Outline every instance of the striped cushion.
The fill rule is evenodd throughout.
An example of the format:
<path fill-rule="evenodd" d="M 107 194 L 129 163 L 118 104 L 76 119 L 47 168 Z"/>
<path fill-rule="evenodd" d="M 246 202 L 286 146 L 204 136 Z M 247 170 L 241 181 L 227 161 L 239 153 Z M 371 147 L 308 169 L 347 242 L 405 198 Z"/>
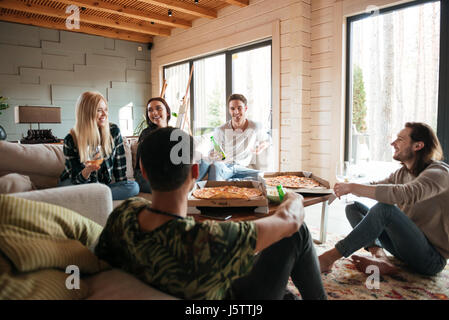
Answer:
<path fill-rule="evenodd" d="M 85 297 L 87 293 L 87 285 L 81 284 L 81 290 L 68 290 L 65 286 L 65 281 L 68 276 L 65 272 L 67 266 L 76 264 L 82 274 L 87 273 L 92 274 L 110 268 L 107 264 L 97 258 L 87 247 L 93 244 L 102 231 L 102 227 L 94 222 L 72 211 L 65 208 L 46 203 L 28 200 L 0 194 L 0 251 L 3 255 L 0 264 L 0 297 L 7 298 L 38 299 L 45 298 L 64 299 Z M 4 292 L 10 292 L 11 296 L 6 296 Z"/>
<path fill-rule="evenodd" d="M 89 293 L 89 288 L 83 279 L 80 282 L 80 290 L 68 290 L 64 285 L 66 280 L 69 275 L 60 270 L 52 269 L 44 269 L 28 273 L 21 273 L 17 274 L 9 272 L 4 272 L 0 271 L 0 300 L 39 300 L 65 300 L 82 299 L 87 297 Z M 4 267 L 8 265 L 8 261 L 0 254 L 0 267 Z"/>

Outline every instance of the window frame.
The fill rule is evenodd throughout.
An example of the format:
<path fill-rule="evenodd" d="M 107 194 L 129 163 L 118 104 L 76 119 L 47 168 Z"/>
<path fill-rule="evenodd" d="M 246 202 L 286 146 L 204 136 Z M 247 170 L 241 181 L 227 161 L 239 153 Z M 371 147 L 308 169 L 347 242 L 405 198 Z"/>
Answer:
<path fill-rule="evenodd" d="M 449 159 L 449 126 L 446 124 L 449 123 L 449 91 L 443 89 L 449 87 L 449 5 L 448 1 L 438 0 L 416 0 L 413 1 L 385 8 L 379 10 L 377 14 L 381 15 L 393 11 L 432 2 L 440 2 L 441 9 L 440 24 L 440 53 L 438 107 L 437 134 L 443 149 L 446 163 Z M 351 43 L 352 29 L 352 23 L 372 16 L 372 13 L 365 13 L 346 18 L 346 52 L 345 109 L 344 156 L 344 160 L 348 161 L 350 157 L 350 141 L 352 117 L 352 77 Z"/>
<path fill-rule="evenodd" d="M 441 5 L 440 28 L 440 67 L 439 86 L 438 109 L 438 115 L 437 134 L 443 149 L 445 162 L 449 164 L 449 125 L 448 127 L 449 119 L 449 92 L 447 89 L 449 85 L 449 5 L 448 1 L 440 1 Z"/>
<path fill-rule="evenodd" d="M 210 54 L 208 54 L 174 63 L 172 64 L 164 65 L 162 71 L 163 80 L 165 80 L 165 69 L 173 67 L 182 64 L 189 63 L 189 69 L 190 71 L 195 61 L 209 58 L 220 55 L 225 55 L 225 61 L 226 75 L 225 84 L 226 100 L 232 93 L 232 81 L 233 77 L 232 70 L 232 55 L 236 53 L 243 52 L 263 47 L 270 46 L 272 52 L 273 47 L 273 42 L 272 37 L 268 39 L 265 39 L 255 42 L 231 48 Z M 195 118 L 194 109 L 195 104 L 194 95 L 194 89 L 195 91 L 194 83 L 195 71 L 193 73 L 189 91 L 190 97 L 190 125 L 193 132 Z M 270 62 L 271 66 L 271 75 L 270 79 L 271 85 L 271 105 L 273 105 L 273 61 L 272 58 Z M 226 113 L 226 122 L 231 119 L 226 106 L 225 115 Z M 273 127 L 273 120 L 271 120 L 271 130 Z M 226 105 L 226 101 L 223 103 Z"/>

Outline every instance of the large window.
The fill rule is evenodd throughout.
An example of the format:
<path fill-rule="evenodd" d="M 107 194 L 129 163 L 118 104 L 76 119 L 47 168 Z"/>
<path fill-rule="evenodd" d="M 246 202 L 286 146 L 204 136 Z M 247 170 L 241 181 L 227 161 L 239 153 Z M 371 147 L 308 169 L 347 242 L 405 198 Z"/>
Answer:
<path fill-rule="evenodd" d="M 226 99 L 226 59 L 225 54 L 222 54 L 194 61 L 194 99 L 194 121 L 195 135 L 200 135 L 206 133 L 223 124 L 226 120 L 226 111 L 224 106 Z"/>
<path fill-rule="evenodd" d="M 242 93 L 248 100 L 248 118 L 255 121 L 261 122 L 269 133 L 272 127 L 271 120 L 272 99 L 271 78 L 271 40 L 230 50 L 164 67 L 164 78 L 167 82 L 167 88 L 165 97 L 173 112 L 177 111 L 186 92 L 190 69 L 194 68 L 192 79 L 189 90 L 190 108 L 189 118 L 193 134 L 197 136 L 207 134 L 230 119 L 226 103 L 227 97 L 233 93 Z M 176 124 L 176 118 L 170 124 Z"/>
<path fill-rule="evenodd" d="M 447 38 L 447 32 L 442 29 L 442 1 L 416 1 L 410 3 L 378 11 L 373 14 L 366 14 L 348 18 L 347 88 L 345 160 L 355 163 L 355 173 L 369 173 L 365 178 L 372 180 L 384 177 L 390 172 L 398 168 L 400 164 L 392 160 L 392 148 L 390 144 L 407 121 L 415 121 L 424 122 L 433 127 L 442 139 L 441 123 L 448 123 L 447 115 L 441 116 L 441 110 L 449 107 L 438 102 L 443 93 L 439 91 L 441 75 L 440 66 L 448 63 L 446 57 L 440 56 L 440 44 L 443 36 Z"/>
<path fill-rule="evenodd" d="M 165 98 L 171 109 L 172 113 L 177 114 L 182 103 L 182 100 L 185 95 L 190 73 L 189 74 L 190 66 L 188 62 L 176 65 L 169 68 L 164 68 L 164 78 L 168 84 L 165 93 Z M 176 126 L 176 117 L 172 117 L 169 124 L 171 126 Z"/>
<path fill-rule="evenodd" d="M 248 99 L 248 105 L 251 106 L 248 111 L 248 117 L 253 120 L 262 123 L 267 130 L 272 129 L 271 116 L 272 112 L 271 107 L 271 63 L 266 63 L 271 61 L 271 45 L 249 50 L 236 52 L 232 54 L 232 92 L 236 92 L 244 94 Z"/>

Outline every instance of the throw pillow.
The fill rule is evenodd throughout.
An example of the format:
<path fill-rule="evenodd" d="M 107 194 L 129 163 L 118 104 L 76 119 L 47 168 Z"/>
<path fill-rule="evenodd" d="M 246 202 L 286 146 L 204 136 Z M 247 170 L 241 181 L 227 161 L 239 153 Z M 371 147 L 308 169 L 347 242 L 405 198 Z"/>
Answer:
<path fill-rule="evenodd" d="M 68 265 L 76 265 L 82 274 L 93 274 L 110 268 L 106 263 L 98 259 L 88 248 L 98 238 L 103 228 L 96 223 L 68 209 L 47 203 L 33 201 L 6 195 L 0 195 L 0 252 L 11 262 L 12 272 L 1 270 L 0 287 L 4 287 L 5 283 L 16 288 L 15 298 L 22 293 L 29 299 L 51 295 L 53 299 L 67 299 L 67 294 L 76 299 L 86 296 L 87 290 L 68 290 L 65 285 L 65 281 L 69 275 L 64 273 Z M 46 279 L 52 277 L 56 279 L 47 285 L 43 285 Z M 33 286 L 38 282 L 42 284 L 30 291 L 28 286 Z M 20 289 L 23 285 L 29 289 Z M 32 292 L 34 296 L 26 293 Z M 1 288 L 5 290 L 9 288 Z"/>
<path fill-rule="evenodd" d="M 67 300 L 82 299 L 87 297 L 89 293 L 89 287 L 85 281 L 81 279 L 79 289 L 68 290 L 64 284 L 69 275 L 60 270 L 52 269 L 48 269 L 38 270 L 34 272 L 22 273 L 16 273 L 11 271 L 12 268 L 9 261 L 0 253 L 0 300 Z"/>
<path fill-rule="evenodd" d="M 11 173 L 0 177 L 0 194 L 13 193 L 30 191 L 35 189 L 29 177 L 15 173 Z"/>
<path fill-rule="evenodd" d="M 133 162 L 131 147 L 129 143 L 128 139 L 124 138 L 123 141 L 125 151 L 126 165 L 126 177 L 129 179 L 134 179 L 133 172 L 133 168 L 134 168 L 132 164 Z"/>

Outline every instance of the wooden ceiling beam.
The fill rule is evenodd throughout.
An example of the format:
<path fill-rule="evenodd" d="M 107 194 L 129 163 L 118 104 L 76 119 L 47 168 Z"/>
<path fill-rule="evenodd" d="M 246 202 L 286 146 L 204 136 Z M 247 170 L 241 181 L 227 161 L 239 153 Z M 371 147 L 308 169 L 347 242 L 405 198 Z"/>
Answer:
<path fill-rule="evenodd" d="M 0 12 L 0 20 L 5 21 L 18 23 L 53 29 L 56 29 L 71 32 L 75 32 L 99 36 L 142 43 L 149 43 L 153 42 L 153 38 L 150 36 L 123 31 L 117 30 L 101 30 L 91 27 L 80 25 L 80 29 L 76 29 L 68 30 L 64 22 L 57 22 L 47 21 L 35 18 L 25 16 L 17 14 L 8 14 Z"/>
<path fill-rule="evenodd" d="M 165 25 L 171 27 L 186 29 L 191 28 L 192 25 L 190 21 L 168 16 L 150 13 L 120 5 L 111 4 L 111 3 L 99 0 L 56 0 L 68 5 L 75 5 L 79 7 L 83 7 L 87 9 L 91 9 L 108 13 L 115 14 L 126 17 Z"/>
<path fill-rule="evenodd" d="M 229 4 L 234 5 L 241 7 L 245 7 L 249 5 L 249 0 L 222 0 L 225 2 Z"/>
<path fill-rule="evenodd" d="M 138 0 L 138 1 L 150 4 L 185 13 L 199 17 L 207 18 L 212 19 L 217 18 L 217 14 L 216 10 L 207 9 L 198 5 L 190 4 L 184 2 L 171 0 Z"/>
<path fill-rule="evenodd" d="M 104 26 L 117 29 L 152 35 L 167 36 L 171 35 L 169 29 L 158 28 L 143 22 L 138 24 L 122 22 L 112 19 L 99 17 L 91 15 L 87 15 L 81 12 L 80 15 L 80 22 Z M 57 9 L 50 7 L 34 4 L 13 0 L 0 0 L 0 8 L 15 10 L 30 13 L 65 19 L 70 16 L 63 9 Z"/>

